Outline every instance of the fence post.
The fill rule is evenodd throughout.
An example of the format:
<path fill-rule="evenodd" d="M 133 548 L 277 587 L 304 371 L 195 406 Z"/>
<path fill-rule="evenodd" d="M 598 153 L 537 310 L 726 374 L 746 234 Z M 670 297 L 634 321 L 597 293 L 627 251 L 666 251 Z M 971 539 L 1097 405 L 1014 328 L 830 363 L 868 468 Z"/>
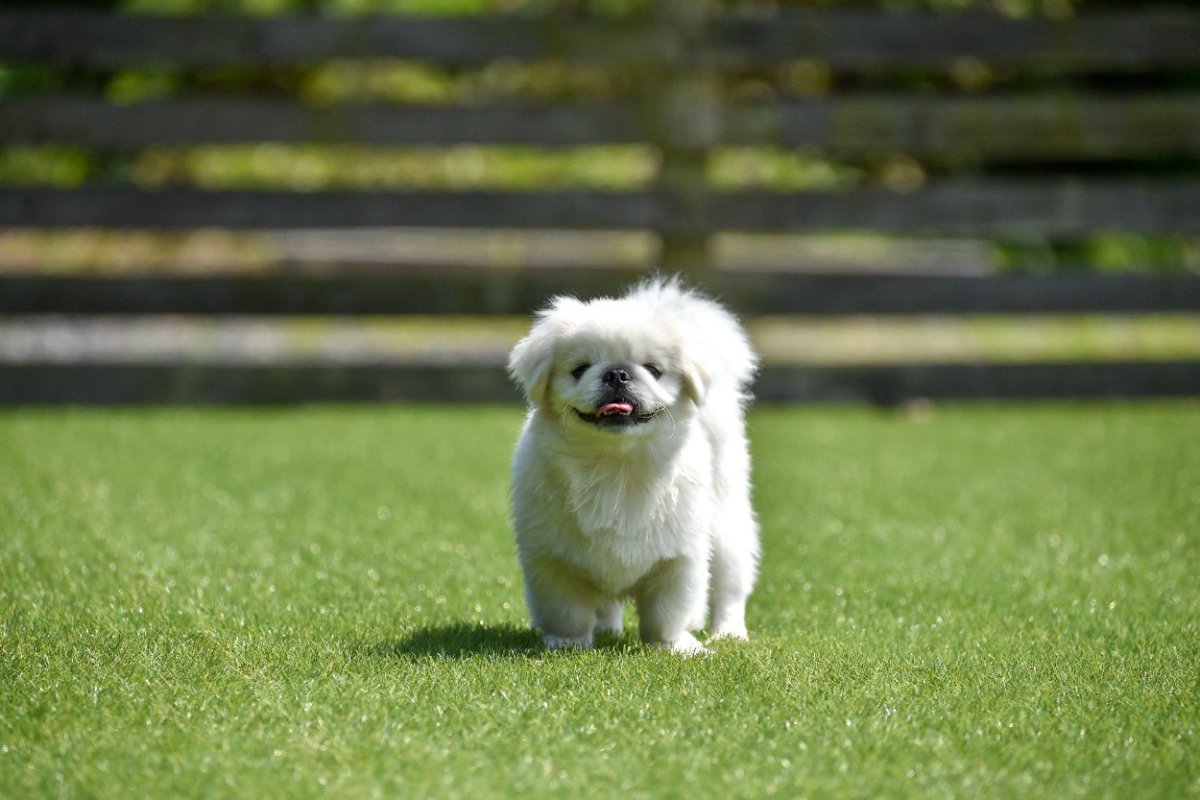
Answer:
<path fill-rule="evenodd" d="M 659 58 L 658 74 L 649 97 L 654 142 L 660 148 L 661 162 L 657 188 L 663 203 L 663 215 L 659 231 L 662 250 L 661 265 L 665 271 L 700 276 L 710 270 L 707 222 L 708 193 L 707 162 L 710 149 L 718 142 L 720 119 L 719 97 L 707 39 L 711 0 L 654 0 L 653 7 Z"/>

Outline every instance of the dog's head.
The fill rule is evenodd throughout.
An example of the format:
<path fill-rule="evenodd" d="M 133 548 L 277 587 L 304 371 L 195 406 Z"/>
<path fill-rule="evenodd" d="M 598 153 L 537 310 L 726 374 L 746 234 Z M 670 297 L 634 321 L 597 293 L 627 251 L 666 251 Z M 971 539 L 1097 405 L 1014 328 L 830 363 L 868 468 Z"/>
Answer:
<path fill-rule="evenodd" d="M 660 285 L 656 293 L 643 289 L 617 299 L 606 298 L 585 302 L 561 296 L 540 312 L 530 333 L 516 345 L 509 359 L 509 371 L 532 405 L 565 423 L 611 433 L 640 434 L 654 430 L 664 418 L 685 414 L 687 403 L 700 404 L 708 381 L 704 356 Z M 671 299 L 685 296 L 676 288 Z"/>

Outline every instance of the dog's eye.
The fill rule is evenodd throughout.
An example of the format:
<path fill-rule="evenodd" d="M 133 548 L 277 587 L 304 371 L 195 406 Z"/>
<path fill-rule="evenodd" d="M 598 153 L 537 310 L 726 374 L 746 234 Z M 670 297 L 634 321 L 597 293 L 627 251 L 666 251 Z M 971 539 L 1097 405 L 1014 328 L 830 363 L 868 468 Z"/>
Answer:
<path fill-rule="evenodd" d="M 579 380 L 586 371 L 592 365 L 584 363 L 577 366 L 571 373 L 574 379 Z"/>
<path fill-rule="evenodd" d="M 662 369 L 652 363 L 643 364 L 643 368 L 653 376 L 656 380 L 662 377 L 663 373 Z"/>

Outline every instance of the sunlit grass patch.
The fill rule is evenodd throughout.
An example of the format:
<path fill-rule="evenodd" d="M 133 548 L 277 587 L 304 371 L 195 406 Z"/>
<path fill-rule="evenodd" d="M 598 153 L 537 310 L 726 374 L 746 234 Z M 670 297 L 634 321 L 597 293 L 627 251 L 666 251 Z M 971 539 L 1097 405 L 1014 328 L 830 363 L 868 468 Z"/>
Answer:
<path fill-rule="evenodd" d="M 751 643 L 722 645 L 712 658 L 684 659 L 640 647 L 631 631 L 589 653 L 545 653 L 528 630 L 507 514 L 508 463 L 521 409 L 333 408 L 292 411 L 9 411 L 0 422 L 0 795 L 17 796 L 521 796 L 548 790 L 589 796 L 656 797 L 666 794 L 1043 797 L 1100 795 L 1177 798 L 1195 790 L 1200 594 L 1194 579 L 1200 524 L 1200 411 L 1195 404 L 941 408 L 915 417 L 848 409 L 765 410 L 752 413 L 750 428 L 765 556 L 749 616 Z"/>

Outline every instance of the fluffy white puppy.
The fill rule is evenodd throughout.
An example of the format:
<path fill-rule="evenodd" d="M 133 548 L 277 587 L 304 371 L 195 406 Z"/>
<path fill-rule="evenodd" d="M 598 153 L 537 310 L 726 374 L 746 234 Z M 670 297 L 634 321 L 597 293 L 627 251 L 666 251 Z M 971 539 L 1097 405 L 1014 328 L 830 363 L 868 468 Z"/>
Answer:
<path fill-rule="evenodd" d="M 585 302 L 569 297 L 554 298 L 510 355 L 508 369 L 527 397 L 530 409 L 516 449 L 513 470 L 513 510 L 519 556 L 533 625 L 541 630 L 547 647 L 591 647 L 595 632 L 620 632 L 623 601 L 632 596 L 638 610 L 641 640 L 687 653 L 704 651 L 692 632 L 703 628 L 710 609 L 712 637 L 746 638 L 745 608 L 755 577 L 759 549 L 757 524 L 750 501 L 750 464 L 742 409 L 758 361 L 740 324 L 718 304 L 682 287 L 676 280 L 651 280 L 616 299 L 603 298 Z"/>

